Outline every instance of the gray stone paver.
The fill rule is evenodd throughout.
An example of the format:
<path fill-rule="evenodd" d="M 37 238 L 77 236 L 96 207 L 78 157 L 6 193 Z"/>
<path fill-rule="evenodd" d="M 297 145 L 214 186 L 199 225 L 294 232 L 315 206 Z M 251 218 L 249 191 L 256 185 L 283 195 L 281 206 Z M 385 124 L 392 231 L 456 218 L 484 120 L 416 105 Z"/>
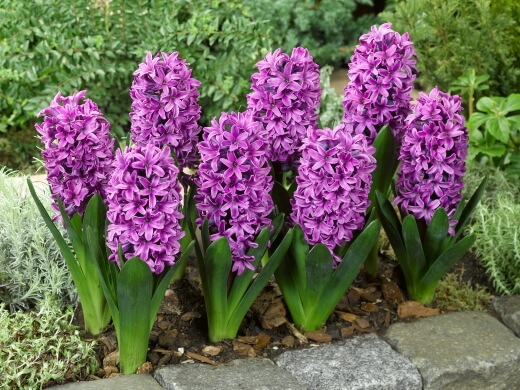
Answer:
<path fill-rule="evenodd" d="M 460 312 L 422 319 L 411 323 L 398 323 L 391 325 L 386 334 L 387 340 L 401 353 L 409 358 L 417 367 L 423 379 L 424 389 L 520 389 L 520 340 L 513 333 L 499 321 L 488 314 L 477 312 Z"/>
<path fill-rule="evenodd" d="M 362 390 L 397 389 L 410 390 L 422 388 L 422 382 L 417 368 L 406 358 L 395 352 L 385 341 L 374 335 L 357 336 L 342 342 L 328 345 L 285 352 L 275 359 L 276 364 L 286 369 L 299 381 L 310 389 L 321 390 Z"/>
<path fill-rule="evenodd" d="M 155 378 L 148 374 L 132 375 L 94 381 L 70 383 L 51 388 L 57 390 L 157 390 L 164 388 L 179 390 L 246 389 L 250 390 L 331 389 L 421 389 L 421 375 L 424 389 L 520 389 L 520 338 L 514 336 L 513 331 L 520 332 L 520 296 L 495 298 L 493 306 L 497 314 L 507 327 L 489 314 L 472 312 L 460 312 L 404 323 L 393 324 L 383 337 L 393 346 L 395 351 L 383 340 L 373 335 L 358 336 L 338 343 L 285 352 L 276 359 L 278 366 L 269 360 L 260 358 L 240 359 L 217 367 L 201 364 L 170 365 L 156 369 Z"/>
<path fill-rule="evenodd" d="M 171 365 L 160 368 L 155 372 L 155 378 L 166 390 L 302 390 L 306 388 L 301 385 L 286 371 L 276 366 L 271 360 L 262 358 L 247 358 L 234 361 L 214 367 L 204 364 Z"/>
<path fill-rule="evenodd" d="M 127 375 L 119 377 L 99 380 L 70 383 L 52 387 L 53 390 L 162 390 L 162 388 L 150 374 L 141 374 L 137 375 Z"/>
<path fill-rule="evenodd" d="M 503 323 L 507 326 L 520 338 L 520 296 L 516 295 L 517 296 L 510 296 L 498 297 L 493 300 L 492 305 L 495 311 Z"/>

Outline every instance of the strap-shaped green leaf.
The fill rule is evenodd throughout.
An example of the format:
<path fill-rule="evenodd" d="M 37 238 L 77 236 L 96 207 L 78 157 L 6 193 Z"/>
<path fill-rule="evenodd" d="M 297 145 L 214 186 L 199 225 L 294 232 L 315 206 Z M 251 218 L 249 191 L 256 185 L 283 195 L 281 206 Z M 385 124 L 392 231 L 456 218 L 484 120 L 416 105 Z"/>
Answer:
<path fill-rule="evenodd" d="M 398 259 L 406 257 L 406 250 L 401 236 L 402 226 L 392 205 L 385 196 L 378 191 L 376 191 L 376 197 L 377 199 L 376 208 L 379 219 L 395 252 Z"/>
<path fill-rule="evenodd" d="M 174 275 L 178 270 L 185 269 L 185 265 L 188 263 L 189 256 L 195 245 L 195 241 L 192 240 L 186 248 L 180 257 L 173 266 L 171 266 L 167 272 L 163 276 L 153 292 L 153 296 L 150 305 L 150 323 L 149 332 L 152 329 L 156 316 L 164 297 L 164 295 Z"/>
<path fill-rule="evenodd" d="M 449 237 L 448 233 L 449 227 L 449 218 L 444 208 L 439 207 L 435 212 L 428 226 L 424 242 L 424 253 L 426 257 L 428 268 L 440 255 L 444 247 L 444 243 Z"/>
<path fill-rule="evenodd" d="M 305 266 L 305 261 L 310 249 L 309 245 L 305 239 L 302 229 L 299 225 L 294 225 L 294 234 L 290 251 L 294 261 L 294 267 L 291 271 L 301 300 L 304 301 L 307 287 L 307 276 Z"/>
<path fill-rule="evenodd" d="M 122 372 L 126 374 L 135 373 L 138 367 L 146 361 L 146 356 L 150 331 L 149 327 L 150 321 L 150 309 L 152 297 L 153 281 L 153 276 L 149 266 L 141 258 L 134 257 L 127 261 L 121 270 L 119 275 L 117 288 L 118 306 L 120 318 L 118 340 Z"/>
<path fill-rule="evenodd" d="M 307 304 L 304 321 L 299 324 L 306 330 L 315 330 L 324 324 L 359 272 L 362 265 L 379 236 L 380 223 L 377 221 L 372 221 L 352 243 L 342 260 L 329 278 L 327 282 L 321 286 L 321 293 L 319 299 L 314 305 L 314 308 Z"/>
<path fill-rule="evenodd" d="M 404 218 L 402 226 L 403 240 L 405 244 L 407 255 L 406 257 L 407 265 L 411 270 L 413 279 L 415 281 L 420 279 L 427 269 L 427 264 L 417 223 L 413 215 L 409 215 Z M 402 267 L 401 259 L 398 260 Z"/>
<path fill-rule="evenodd" d="M 39 199 L 35 191 L 32 181 L 28 177 L 27 182 L 32 197 L 47 227 L 51 233 L 57 244 L 70 272 L 79 294 L 80 290 L 85 290 L 86 282 L 82 271 L 73 253 L 63 237 L 52 221 L 52 220 L 47 211 Z"/>
<path fill-rule="evenodd" d="M 334 260 L 328 248 L 322 244 L 315 244 L 307 256 L 305 262 L 306 278 L 307 282 L 304 300 L 303 303 L 304 310 L 307 316 L 311 315 L 316 310 L 322 310 L 323 308 L 316 306 L 323 293 L 330 294 L 330 291 L 324 291 L 334 271 Z"/>
<path fill-rule="evenodd" d="M 418 288 L 436 283 L 450 270 L 453 265 L 457 263 L 471 247 L 475 241 L 475 235 L 471 235 L 463 238 L 453 246 L 444 251 L 439 258 L 437 258 L 420 281 Z"/>
<path fill-rule="evenodd" d="M 227 325 L 228 311 L 227 281 L 231 271 L 232 263 L 231 251 L 227 238 L 221 237 L 212 243 L 208 248 L 205 254 L 205 260 L 206 272 L 208 276 L 207 281 L 207 289 L 204 294 L 208 319 L 209 331 L 211 341 L 218 337 L 217 335 L 223 331 Z"/>
<path fill-rule="evenodd" d="M 279 266 L 275 272 L 275 277 L 291 315 L 294 323 L 299 324 L 305 323 L 306 319 L 305 313 L 303 307 L 303 298 L 300 293 L 298 286 L 299 281 L 298 276 L 295 271 L 296 267 L 296 262 L 290 250 L 289 250 L 284 259 L 279 265 Z M 270 260 L 266 265 L 269 265 Z M 294 234 L 293 236 L 293 243 L 294 241 Z"/>
<path fill-rule="evenodd" d="M 206 218 L 203 222 L 201 229 L 201 236 L 203 245 L 203 249 L 204 253 L 206 252 L 211 243 L 211 241 L 209 231 L 209 226 L 208 221 Z"/>
<path fill-rule="evenodd" d="M 240 324 L 254 301 L 273 275 L 283 261 L 292 241 L 293 235 L 293 231 L 291 228 L 285 235 L 283 239 L 276 249 L 270 257 L 269 260 L 256 277 L 245 293 L 241 298 L 240 302 L 234 307 L 230 305 L 229 308 L 229 312 L 228 327 L 238 330 Z"/>
<path fill-rule="evenodd" d="M 230 312 L 234 311 L 250 284 L 263 256 L 266 253 L 270 235 L 270 228 L 266 227 L 260 232 L 255 241 L 258 246 L 255 248 L 250 248 L 248 255 L 254 256 L 254 260 L 252 263 L 254 270 L 247 268 L 243 270 L 242 274 L 235 277 L 229 293 L 228 303 Z"/>
<path fill-rule="evenodd" d="M 396 154 L 396 146 L 393 134 L 391 128 L 388 126 L 384 126 L 375 138 L 373 145 L 376 150 L 374 156 L 377 163 L 376 168 L 372 173 L 372 184 L 369 195 L 369 199 L 372 203 L 370 208 L 375 207 L 376 199 L 376 190 L 386 195 L 388 192 L 390 184 L 395 174 L 398 164 L 398 160 Z"/>
<path fill-rule="evenodd" d="M 479 202 L 484 193 L 485 189 L 487 185 L 487 177 L 485 177 L 477 189 L 473 194 L 467 203 L 462 212 L 455 228 L 455 235 L 452 240 L 454 243 L 462 233 Z"/>

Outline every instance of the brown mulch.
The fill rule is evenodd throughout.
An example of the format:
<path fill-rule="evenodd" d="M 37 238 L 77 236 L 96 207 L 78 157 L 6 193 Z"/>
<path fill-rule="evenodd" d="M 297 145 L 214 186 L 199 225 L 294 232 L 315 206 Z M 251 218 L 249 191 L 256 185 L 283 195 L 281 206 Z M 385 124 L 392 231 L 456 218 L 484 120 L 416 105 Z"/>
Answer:
<path fill-rule="evenodd" d="M 396 262 L 383 255 L 379 267 L 378 277 L 372 280 L 362 270 L 323 328 L 315 332 L 302 334 L 292 325 L 290 315 L 284 304 L 280 291 L 273 279 L 260 295 L 247 315 L 235 339 L 214 343 L 208 340 L 204 304 L 197 270 L 193 263 L 189 265 L 183 278 L 170 287 L 164 299 L 150 337 L 147 363 L 140 368 L 140 372 L 152 372 L 158 367 L 169 364 L 182 364 L 194 362 L 216 365 L 240 358 L 257 356 L 272 358 L 288 350 L 337 341 L 365 333 L 383 333 L 392 323 L 412 320 L 441 313 L 435 302 L 427 307 L 415 302 L 406 300 L 404 283 Z M 88 380 L 119 376 L 115 330 L 110 329 L 97 338 L 96 352 L 101 367 L 95 375 L 91 375 Z M 469 252 L 452 271 L 463 280 L 486 287 L 490 292 L 494 291 L 482 268 L 473 254 Z M 81 324 L 81 313 L 77 314 L 76 323 Z"/>

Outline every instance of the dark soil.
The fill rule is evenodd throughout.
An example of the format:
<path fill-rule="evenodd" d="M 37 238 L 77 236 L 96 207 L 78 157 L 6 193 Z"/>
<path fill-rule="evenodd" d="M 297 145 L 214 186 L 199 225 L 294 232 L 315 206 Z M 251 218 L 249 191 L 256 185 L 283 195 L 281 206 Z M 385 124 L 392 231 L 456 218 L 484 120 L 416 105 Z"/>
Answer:
<path fill-rule="evenodd" d="M 197 270 L 193 263 L 189 265 L 183 278 L 171 286 L 166 295 L 151 333 L 147 363 L 141 367 L 140 372 L 151 372 L 162 365 L 187 363 L 197 361 L 209 364 L 217 364 L 244 357 L 258 356 L 272 358 L 288 350 L 326 342 L 337 341 L 363 333 L 383 333 L 391 324 L 401 321 L 413 321 L 415 317 L 401 311 L 400 305 L 406 300 L 404 284 L 396 262 L 383 254 L 377 278 L 371 279 L 362 270 L 327 322 L 325 327 L 319 331 L 302 335 L 291 323 L 290 315 L 283 303 L 281 294 L 273 278 L 260 295 L 244 320 L 236 338 L 216 343 L 209 342 L 203 299 Z M 102 369 L 87 379 L 92 380 L 120 375 L 114 357 L 117 346 L 115 331 L 110 329 L 97 338 L 96 352 Z M 463 281 L 470 281 L 474 285 L 486 287 L 492 294 L 496 294 L 483 269 L 474 255 L 470 252 L 451 270 Z M 426 312 L 419 310 L 417 316 L 439 314 Z M 436 302 L 426 308 L 420 307 L 425 310 L 436 309 Z M 81 325 L 81 312 L 75 320 Z M 454 307 L 449 310 L 458 310 Z"/>

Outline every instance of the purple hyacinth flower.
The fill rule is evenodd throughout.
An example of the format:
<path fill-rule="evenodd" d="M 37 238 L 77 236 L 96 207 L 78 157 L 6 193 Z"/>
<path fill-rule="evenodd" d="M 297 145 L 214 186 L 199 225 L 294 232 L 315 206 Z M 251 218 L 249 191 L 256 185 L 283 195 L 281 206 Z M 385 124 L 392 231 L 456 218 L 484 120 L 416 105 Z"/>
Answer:
<path fill-rule="evenodd" d="M 457 96 L 452 96 L 435 88 L 428 95 L 421 92 L 417 103 L 413 108 L 413 112 L 406 120 L 406 126 L 399 159 L 401 164 L 397 177 L 396 186 L 397 196 L 394 202 L 405 212 L 413 215 L 418 219 L 423 219 L 429 223 L 438 207 L 443 207 L 451 219 L 462 198 L 463 181 L 468 145 L 468 132 L 464 125 L 464 118 L 462 114 L 461 98 Z M 457 221 L 451 220 L 449 226 L 454 226 Z M 450 234 L 454 234 L 454 230 L 450 228 Z"/>
<path fill-rule="evenodd" d="M 138 145 L 152 143 L 160 147 L 167 146 L 171 148 L 178 162 L 181 173 L 183 168 L 193 168 L 197 166 L 199 161 L 198 152 L 196 148 L 200 128 L 197 122 L 200 118 L 201 108 L 197 101 L 199 96 L 198 87 L 202 84 L 197 80 L 191 77 L 192 72 L 184 59 L 180 58 L 178 52 L 158 54 L 154 57 L 148 52 L 145 60 L 134 73 L 134 79 L 130 91 L 130 95 L 133 101 L 132 105 L 131 120 L 131 140 Z"/>
<path fill-rule="evenodd" d="M 84 90 L 65 98 L 59 92 L 48 107 L 42 110 L 37 116 L 44 116 L 43 123 L 34 125 L 44 146 L 42 154 L 48 174 L 47 179 L 52 191 L 53 208 L 59 212 L 57 202 L 59 198 L 63 203 L 67 215 L 72 216 L 75 212 L 82 216 L 88 202 L 94 194 L 98 194 L 105 198 L 105 188 L 112 170 L 114 140 L 110 136 L 110 125 L 99 110 L 98 106 L 91 99 L 83 99 L 88 91 Z"/>
<path fill-rule="evenodd" d="M 366 136 L 362 134 L 353 134 L 348 132 L 344 123 L 333 129 L 326 128 L 310 130 L 308 136 L 304 141 L 296 182 L 298 186 L 291 201 L 293 209 L 291 221 L 300 226 L 308 243 L 312 245 L 321 243 L 328 247 L 336 261 L 342 260 L 333 253 L 335 247 L 340 246 L 351 240 L 355 231 L 364 227 L 366 210 L 370 204 L 368 196 L 372 182 L 372 172 L 375 168 L 374 148 L 369 144 Z"/>
<path fill-rule="evenodd" d="M 370 33 L 362 35 L 350 60 L 348 75 L 350 80 L 345 89 L 343 104 L 344 108 L 343 122 L 347 125 L 348 131 L 358 134 L 363 133 L 369 137 L 369 142 L 373 142 L 379 130 L 386 125 L 390 125 L 399 145 L 405 118 L 409 113 L 410 95 L 417 72 L 416 65 L 416 54 L 408 33 L 401 35 L 391 29 L 391 23 L 384 23 L 379 28 L 372 26 Z"/>
<path fill-rule="evenodd" d="M 208 220 L 210 239 L 215 240 L 220 237 L 227 237 L 232 253 L 233 271 L 240 275 L 246 268 L 253 269 L 252 262 L 255 258 L 246 254 L 249 249 L 258 246 L 254 241 L 258 233 L 272 222 L 268 217 L 275 208 L 270 195 L 273 183 L 267 158 L 268 142 L 267 132 L 260 123 L 254 120 L 252 113 L 249 111 L 244 113 L 223 113 L 218 121 L 214 118 L 210 127 L 204 128 L 203 141 L 198 144 L 201 155 L 201 161 L 195 182 L 198 187 L 198 194 L 193 198 L 197 201 L 198 217 L 196 222 L 200 227 L 204 220 Z"/>
<path fill-rule="evenodd" d="M 107 245 L 112 252 L 108 259 L 119 264 L 118 249 L 120 245 L 125 258 L 138 257 L 147 263 L 153 273 L 160 274 L 166 267 L 174 264 L 176 260 L 175 256 L 180 252 L 180 240 L 184 235 L 179 221 L 184 217 L 180 210 L 182 201 L 180 185 L 178 181 L 178 169 L 168 147 L 160 148 L 151 144 L 128 147 L 122 152 L 118 150 L 115 157 L 115 167 L 107 189 L 108 208 L 107 217 L 110 223 L 107 236 Z"/>
<path fill-rule="evenodd" d="M 307 49 L 300 47 L 293 49 L 291 57 L 280 49 L 266 55 L 264 59 L 256 64 L 260 72 L 252 74 L 252 91 L 247 97 L 248 109 L 252 111 L 255 119 L 262 123 L 270 136 L 270 147 L 268 158 L 272 161 L 279 161 L 290 167 L 298 160 L 298 150 L 301 145 L 309 127 L 316 127 L 318 119 L 318 109 L 321 95 L 319 73 L 319 67 L 313 60 Z"/>

